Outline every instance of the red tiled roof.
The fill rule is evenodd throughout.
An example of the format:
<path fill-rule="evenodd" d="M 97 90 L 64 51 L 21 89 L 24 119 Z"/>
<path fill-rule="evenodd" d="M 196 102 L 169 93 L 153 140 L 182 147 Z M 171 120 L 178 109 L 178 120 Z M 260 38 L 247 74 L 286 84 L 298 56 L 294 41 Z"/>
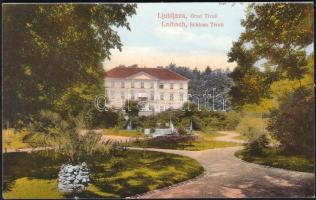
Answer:
<path fill-rule="evenodd" d="M 168 69 L 162 68 L 149 68 L 129 67 L 116 67 L 106 72 L 106 77 L 117 78 L 126 78 L 135 74 L 142 72 L 146 73 L 157 78 L 161 80 L 189 80 L 189 79 Z"/>

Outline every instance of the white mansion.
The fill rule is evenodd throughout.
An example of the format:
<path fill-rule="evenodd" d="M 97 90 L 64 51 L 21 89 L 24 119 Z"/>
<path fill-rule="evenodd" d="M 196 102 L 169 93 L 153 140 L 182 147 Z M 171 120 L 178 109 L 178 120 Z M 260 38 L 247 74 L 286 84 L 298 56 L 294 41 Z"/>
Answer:
<path fill-rule="evenodd" d="M 145 102 L 143 108 L 140 113 L 140 115 L 144 115 L 151 114 L 163 111 L 167 109 L 178 109 L 182 107 L 183 103 L 187 101 L 188 97 L 188 85 L 189 79 L 183 76 L 164 68 L 151 68 L 129 67 L 116 67 L 106 72 L 105 77 L 105 95 L 108 99 L 110 105 L 116 108 L 122 108 L 127 99 L 132 100 L 137 100 Z"/>

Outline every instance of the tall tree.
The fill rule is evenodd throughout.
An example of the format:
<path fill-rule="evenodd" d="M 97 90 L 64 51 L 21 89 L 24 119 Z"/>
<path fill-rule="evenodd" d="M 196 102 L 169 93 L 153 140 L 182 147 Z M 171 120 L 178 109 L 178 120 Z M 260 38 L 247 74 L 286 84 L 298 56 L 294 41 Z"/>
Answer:
<path fill-rule="evenodd" d="M 3 77 L 3 97 L 4 119 L 16 124 L 20 121 L 24 121 L 41 109 L 50 109 L 58 112 L 67 117 L 78 113 L 84 104 L 91 101 L 95 95 L 101 92 L 103 77 L 102 60 L 110 58 L 110 50 L 114 48 L 121 50 L 122 44 L 118 35 L 114 28 L 119 27 L 129 28 L 128 18 L 136 13 L 136 5 L 124 4 L 24 4 L 15 5 L 10 4 L 3 7 Z"/>
<path fill-rule="evenodd" d="M 241 25 L 245 28 L 238 41 L 234 43 L 232 48 L 228 55 L 230 62 L 237 62 L 237 67 L 231 75 L 235 83 L 235 92 L 231 93 L 234 102 L 238 102 L 242 104 L 247 103 L 254 103 L 248 100 L 255 99 L 257 103 L 263 95 L 267 95 L 264 91 L 258 92 L 256 98 L 254 98 L 252 92 L 243 93 L 239 91 L 246 90 L 252 91 L 253 87 L 266 88 L 274 81 L 285 78 L 294 79 L 301 79 L 307 71 L 307 63 L 306 48 L 313 43 L 313 5 L 309 3 L 296 4 L 290 3 L 254 3 L 249 6 L 247 13 L 246 20 L 242 21 Z M 254 82 L 255 85 L 248 85 L 237 80 L 248 78 L 249 68 L 259 68 L 264 75 L 262 80 Z M 258 66 L 260 62 L 265 64 L 273 70 L 264 71 L 264 68 Z"/>

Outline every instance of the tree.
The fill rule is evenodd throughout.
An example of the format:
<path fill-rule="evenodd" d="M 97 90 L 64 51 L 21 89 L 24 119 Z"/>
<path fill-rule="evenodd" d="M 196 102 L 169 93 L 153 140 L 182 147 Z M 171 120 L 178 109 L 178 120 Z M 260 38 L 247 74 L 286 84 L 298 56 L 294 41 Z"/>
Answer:
<path fill-rule="evenodd" d="M 248 8 L 246 19 L 242 21 L 241 25 L 246 29 L 240 36 L 238 41 L 233 43 L 233 46 L 228 54 L 229 62 L 236 62 L 237 66 L 233 71 L 231 76 L 235 84 L 233 92 L 231 94 L 234 102 L 242 105 L 246 103 L 258 103 L 262 97 L 268 95 L 264 90 L 258 90 L 255 97 L 251 90 L 254 88 L 243 80 L 248 78 L 249 69 L 256 68 L 260 71 L 259 76 L 263 75 L 262 79 L 254 82 L 255 87 L 264 88 L 269 88 L 270 84 L 275 81 L 286 78 L 291 79 L 301 79 L 307 71 L 307 65 L 306 48 L 313 43 L 313 5 L 308 3 L 299 4 L 285 3 L 253 3 Z M 259 62 L 263 62 L 267 68 L 260 67 Z M 249 90 L 249 92 L 240 92 L 244 90 Z"/>
<path fill-rule="evenodd" d="M 114 48 L 121 50 L 122 44 L 114 27 L 125 27 L 129 29 L 127 18 L 135 14 L 136 5 L 124 4 L 25 4 L 15 5 L 11 4 L 3 6 L 3 85 L 4 119 L 16 125 L 20 122 L 24 122 L 43 108 L 55 111 L 67 118 L 78 114 L 84 104 L 91 102 L 96 95 L 102 92 L 102 84 L 104 73 L 101 62 L 110 58 L 110 50 Z"/>
<path fill-rule="evenodd" d="M 227 97 L 227 94 L 232 84 L 232 80 L 228 76 L 227 71 L 223 71 L 218 69 L 212 70 L 208 65 L 205 71 L 200 72 L 197 68 L 193 70 L 187 67 L 181 66 L 177 66 L 172 63 L 165 67 L 170 70 L 180 74 L 190 79 L 189 84 L 189 94 L 194 95 L 191 100 L 197 104 L 198 98 L 200 107 L 206 107 L 204 106 L 210 107 L 210 102 L 206 98 L 208 94 L 212 94 L 212 89 L 215 87 L 216 91 L 215 95 L 223 94 L 221 95 L 225 97 L 226 107 L 231 103 Z M 222 102 L 222 98 L 217 98 L 214 103 L 216 109 L 221 109 L 223 104 Z"/>
<path fill-rule="evenodd" d="M 125 102 L 124 109 L 127 114 L 130 118 L 134 118 L 137 117 L 140 110 L 141 105 L 140 104 L 138 101 L 130 100 Z"/>
<path fill-rule="evenodd" d="M 315 129 L 314 125 L 315 119 L 315 101 L 312 88 L 303 87 L 298 88 L 289 95 L 285 96 L 279 109 L 274 109 L 271 113 L 271 120 L 270 118 L 268 129 L 272 134 L 281 144 L 284 150 L 290 152 L 294 152 L 300 154 L 304 154 L 312 156 L 315 149 L 314 139 L 315 135 Z"/>

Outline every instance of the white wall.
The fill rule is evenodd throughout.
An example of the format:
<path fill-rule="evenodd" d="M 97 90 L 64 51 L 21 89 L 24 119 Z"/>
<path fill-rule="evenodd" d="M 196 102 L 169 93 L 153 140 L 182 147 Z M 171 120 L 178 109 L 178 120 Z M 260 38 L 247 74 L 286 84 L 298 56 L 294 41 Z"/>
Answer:
<path fill-rule="evenodd" d="M 149 105 L 153 105 L 156 112 L 160 112 L 160 106 L 165 110 L 172 106 L 174 109 L 181 108 L 184 102 L 186 102 L 188 97 L 188 80 L 184 81 L 172 80 L 159 80 L 145 73 L 140 73 L 133 76 L 129 77 L 125 79 L 111 78 L 105 78 L 105 95 L 108 97 L 110 105 L 120 109 L 124 103 L 127 99 L 131 99 L 132 90 L 134 91 L 136 100 L 141 94 L 146 94 L 148 98 L 146 108 L 147 110 Z M 164 88 L 160 90 L 159 86 L 160 82 L 164 84 Z M 121 92 L 125 92 L 125 99 L 121 99 Z M 161 91 L 164 95 L 164 100 L 160 100 L 160 95 Z M 151 92 L 155 93 L 154 94 L 154 100 L 151 100 L 150 97 Z M 121 81 L 124 81 L 126 87 L 122 88 L 121 86 Z M 174 97 L 173 102 L 170 98 L 170 94 L 173 94 Z M 144 83 L 144 88 L 141 88 L 141 84 L 142 80 Z M 181 92 L 183 95 L 183 99 L 181 102 L 180 96 Z M 134 81 L 134 88 L 131 87 L 131 82 Z M 173 83 L 173 89 L 170 88 L 170 83 Z M 180 89 L 181 82 L 183 85 L 183 89 Z M 112 81 L 115 83 L 113 88 Z M 150 87 L 153 82 L 153 88 Z"/>

